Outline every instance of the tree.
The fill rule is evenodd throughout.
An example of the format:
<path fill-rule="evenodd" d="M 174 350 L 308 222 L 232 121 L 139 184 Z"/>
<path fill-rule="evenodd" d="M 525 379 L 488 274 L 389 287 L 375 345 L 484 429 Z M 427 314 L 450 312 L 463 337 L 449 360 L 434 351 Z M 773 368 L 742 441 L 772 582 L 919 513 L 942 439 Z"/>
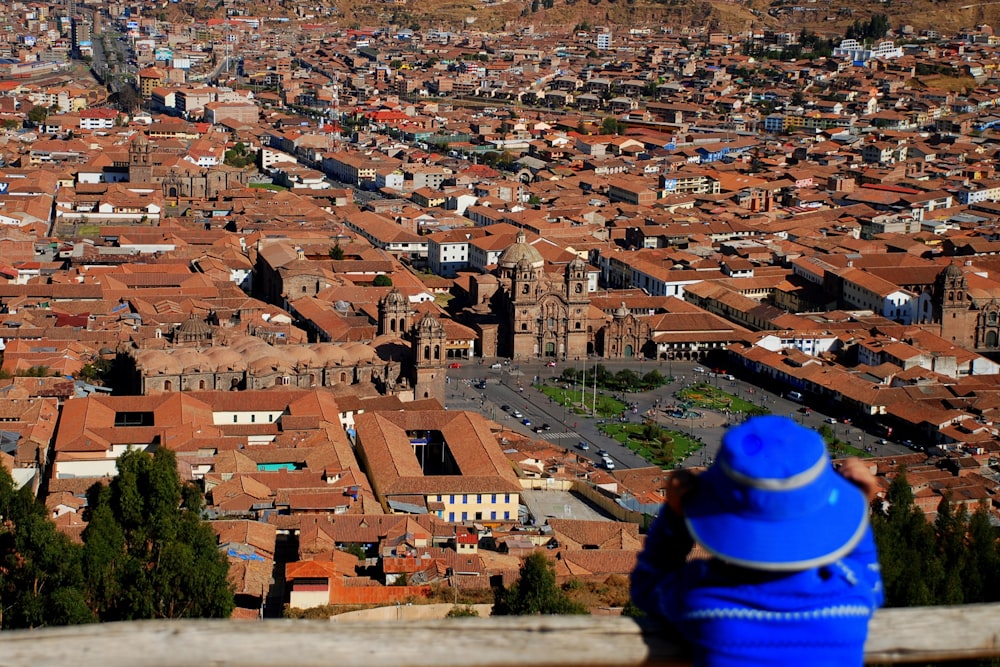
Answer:
<path fill-rule="evenodd" d="M 967 534 L 967 551 L 962 576 L 964 587 L 964 603 L 971 604 L 995 600 L 1000 582 L 1000 552 L 998 552 L 996 534 L 990 522 L 990 515 L 987 503 L 983 500 L 969 519 Z"/>
<path fill-rule="evenodd" d="M 961 576 L 964 569 L 965 553 L 965 536 L 968 518 L 963 506 L 959 512 L 955 512 L 950 500 L 950 492 L 945 492 L 938 506 L 935 525 L 937 549 L 943 572 L 941 588 L 934 597 L 941 604 L 962 604 L 964 595 Z"/>
<path fill-rule="evenodd" d="M 200 491 L 191 484 L 181 484 L 173 452 L 160 447 L 153 455 L 135 450 L 124 453 L 117 463 L 118 474 L 107 487 L 98 483 L 88 492 L 89 523 L 84 532 L 84 569 L 88 600 L 102 621 L 166 618 L 228 617 L 234 606 L 234 594 L 227 581 L 228 567 L 225 555 L 218 549 L 213 531 L 201 518 L 203 500 Z"/>
<path fill-rule="evenodd" d="M 521 568 L 518 580 L 508 588 L 499 585 L 494 591 L 494 604 L 493 615 L 523 615 L 588 614 L 586 607 L 573 601 L 556 585 L 554 569 L 543 552 L 535 551 L 525 560 Z"/>
<path fill-rule="evenodd" d="M 373 286 L 378 287 L 391 287 L 393 284 L 392 279 L 387 275 L 383 274 L 379 274 L 374 278 L 373 282 Z"/>
<path fill-rule="evenodd" d="M 648 387 L 655 388 L 660 386 L 664 381 L 663 375 L 658 370 L 654 369 L 646 373 L 642 378 L 642 383 Z"/>
<path fill-rule="evenodd" d="M 600 132 L 602 135 L 615 134 L 622 134 L 626 128 L 625 124 L 613 117 L 605 117 L 602 122 Z"/>
<path fill-rule="evenodd" d="M 344 252 L 338 241 L 334 246 L 330 248 L 329 253 L 330 258 L 334 260 L 344 260 Z"/>
<path fill-rule="evenodd" d="M 48 109 L 40 105 L 36 105 L 27 113 L 27 119 L 37 126 L 44 123 L 49 113 Z"/>
<path fill-rule="evenodd" d="M 92 622 L 96 619 L 87 606 L 83 593 L 83 572 L 81 566 L 81 549 L 58 531 L 47 515 L 46 508 L 36 500 L 28 488 L 15 489 L 11 475 L 0 466 L 0 629 L 33 628 L 48 625 L 62 625 Z"/>
<path fill-rule="evenodd" d="M 902 467 L 891 483 L 886 495 L 886 510 L 873 512 L 872 525 L 879 553 L 887 607 L 931 605 L 935 603 L 934 591 L 938 589 L 943 574 L 936 551 L 934 529 L 926 520 L 923 512 L 915 503 L 913 493 Z"/>

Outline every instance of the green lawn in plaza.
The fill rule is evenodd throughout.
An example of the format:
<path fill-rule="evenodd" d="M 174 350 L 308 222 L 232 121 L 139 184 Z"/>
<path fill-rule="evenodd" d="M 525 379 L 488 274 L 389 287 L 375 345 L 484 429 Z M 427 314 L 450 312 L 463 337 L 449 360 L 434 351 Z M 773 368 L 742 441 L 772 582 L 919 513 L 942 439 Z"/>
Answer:
<path fill-rule="evenodd" d="M 756 415 L 769 414 L 770 411 L 749 401 L 729 393 L 718 387 L 702 382 L 678 391 L 676 395 L 679 400 L 684 402 L 689 409 L 695 407 L 733 413 L 739 413 L 747 415 Z"/>
<path fill-rule="evenodd" d="M 553 403 L 568 407 L 574 414 L 589 415 L 594 404 L 593 392 L 589 390 L 585 392 L 577 389 L 567 389 L 563 387 L 537 384 L 537 389 L 551 399 Z M 596 414 L 600 417 L 613 417 L 621 414 L 627 407 L 623 402 L 598 392 L 596 403 Z"/>
<path fill-rule="evenodd" d="M 610 422 L 599 426 L 602 432 L 621 443 L 642 457 L 651 464 L 666 469 L 672 468 L 679 462 L 703 446 L 701 442 L 682 432 L 669 430 L 652 423 L 639 424 L 633 423 Z"/>

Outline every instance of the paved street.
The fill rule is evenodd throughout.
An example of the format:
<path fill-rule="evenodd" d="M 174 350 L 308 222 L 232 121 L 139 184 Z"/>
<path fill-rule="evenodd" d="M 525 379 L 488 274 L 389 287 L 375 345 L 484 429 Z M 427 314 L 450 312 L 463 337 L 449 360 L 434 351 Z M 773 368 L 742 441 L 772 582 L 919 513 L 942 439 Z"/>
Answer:
<path fill-rule="evenodd" d="M 576 451 L 598 462 L 597 450 L 606 449 L 619 469 L 650 465 L 623 445 L 599 432 L 595 419 L 574 414 L 532 387 L 535 377 L 548 378 L 559 376 L 568 365 L 583 369 L 583 362 L 571 363 L 560 362 L 552 368 L 539 361 L 506 365 L 501 369 L 491 369 L 488 365 L 473 361 L 458 369 L 449 369 L 446 402 L 449 409 L 462 409 L 478 411 L 511 429 L 568 448 L 574 448 L 579 441 L 588 442 L 589 451 Z M 629 417 L 638 422 L 659 398 L 660 405 L 673 403 L 675 391 L 698 381 L 707 381 L 727 392 L 766 407 L 776 414 L 785 414 L 814 429 L 819 429 L 828 417 L 838 419 L 838 423 L 830 425 L 837 437 L 859 448 L 872 447 L 875 455 L 894 455 L 911 452 L 898 443 L 876 444 L 882 435 L 866 433 L 859 428 L 839 422 L 844 415 L 823 413 L 814 404 L 810 413 L 800 411 L 803 405 L 740 379 L 730 381 L 704 373 L 694 373 L 693 368 L 708 366 L 691 362 L 590 360 L 588 367 L 599 362 L 612 372 L 628 367 L 643 374 L 655 368 L 665 375 L 673 373 L 674 381 L 654 391 L 625 395 L 625 401 L 638 403 L 638 413 Z M 682 463 L 686 466 L 706 465 L 715 456 L 729 422 L 727 416 L 696 409 L 703 416 L 692 419 L 673 419 L 658 410 L 657 421 L 663 426 L 700 438 L 705 446 Z M 551 430 L 537 434 L 501 408 L 505 405 L 518 410 L 535 425 L 550 424 Z M 476 389 L 471 381 L 476 378 L 486 378 L 486 389 Z"/>

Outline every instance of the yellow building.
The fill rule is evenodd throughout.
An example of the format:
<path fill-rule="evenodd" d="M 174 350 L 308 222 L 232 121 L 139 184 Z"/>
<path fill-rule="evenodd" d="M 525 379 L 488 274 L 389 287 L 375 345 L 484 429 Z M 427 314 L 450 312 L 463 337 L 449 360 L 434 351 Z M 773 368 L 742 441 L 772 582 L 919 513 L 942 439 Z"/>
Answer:
<path fill-rule="evenodd" d="M 371 412 L 358 415 L 355 422 L 357 457 L 366 470 L 376 497 L 388 513 L 432 513 L 447 521 L 508 522 L 517 520 L 521 487 L 512 467 L 500 448 L 484 417 L 470 411 L 414 410 L 410 411 Z"/>

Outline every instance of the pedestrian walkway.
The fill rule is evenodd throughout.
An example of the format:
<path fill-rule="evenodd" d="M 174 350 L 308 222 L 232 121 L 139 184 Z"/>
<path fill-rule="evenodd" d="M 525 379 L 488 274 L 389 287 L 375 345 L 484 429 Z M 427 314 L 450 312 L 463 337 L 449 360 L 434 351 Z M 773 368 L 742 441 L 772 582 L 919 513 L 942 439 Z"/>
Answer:
<path fill-rule="evenodd" d="M 536 438 L 549 441 L 561 439 L 575 439 L 579 438 L 579 434 L 572 432 L 549 432 L 547 433 L 537 434 Z"/>

